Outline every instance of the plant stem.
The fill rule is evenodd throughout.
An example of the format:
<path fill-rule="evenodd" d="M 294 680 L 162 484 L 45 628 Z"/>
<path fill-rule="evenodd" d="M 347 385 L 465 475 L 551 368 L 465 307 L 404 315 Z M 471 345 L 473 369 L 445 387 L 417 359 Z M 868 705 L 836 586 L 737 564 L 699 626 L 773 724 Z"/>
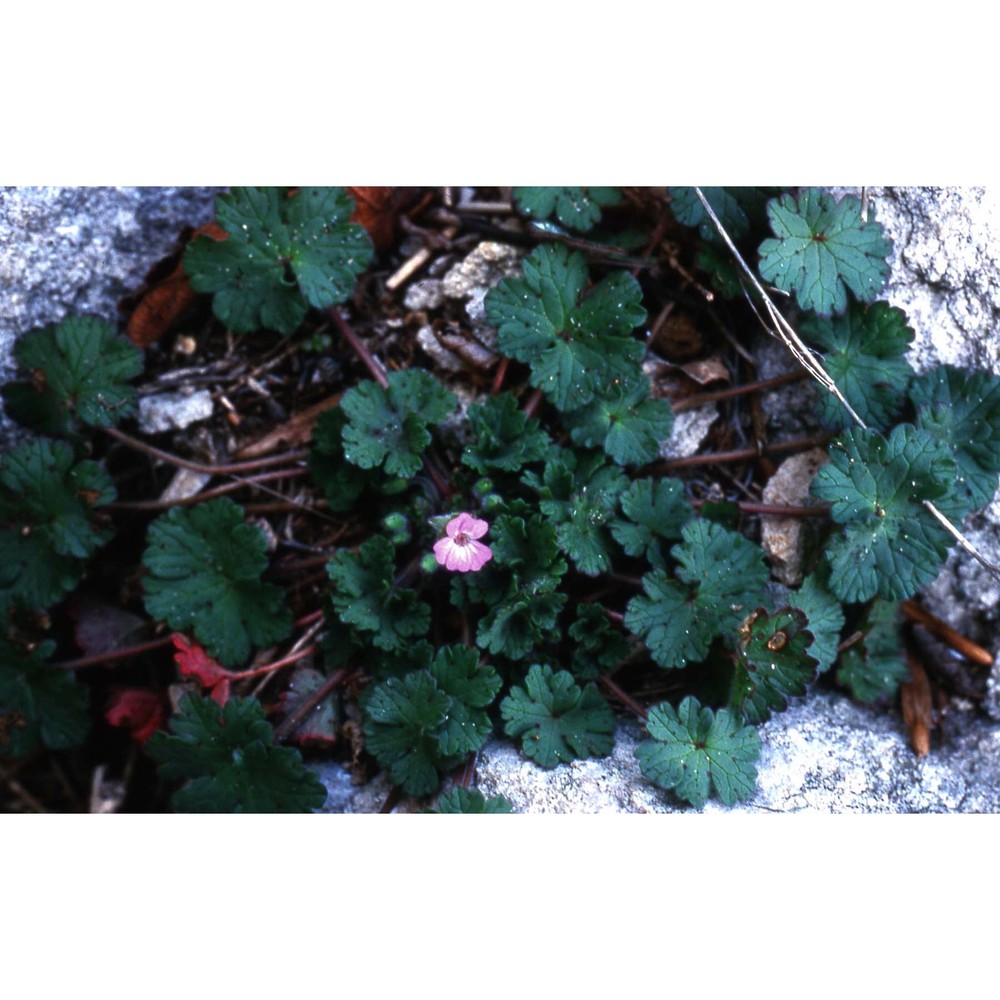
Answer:
<path fill-rule="evenodd" d="M 304 648 L 293 652 L 278 660 L 260 667 L 232 674 L 230 680 L 240 680 L 249 679 L 272 673 L 282 668 L 298 661 L 312 654 L 319 648 L 318 644 L 314 643 Z"/>
<path fill-rule="evenodd" d="M 274 739 L 276 743 L 283 742 L 302 722 L 332 691 L 358 672 L 353 673 L 345 668 L 341 668 L 329 676 L 319 688 L 304 699 L 295 709 L 274 731 Z"/>
<path fill-rule="evenodd" d="M 253 472 L 275 466 L 283 462 L 305 460 L 310 453 L 307 448 L 240 462 L 211 465 L 181 458 L 131 436 L 113 427 L 103 427 L 103 431 L 120 442 L 136 450 L 174 466 L 209 475 L 236 475 Z"/>
<path fill-rule="evenodd" d="M 800 370 L 771 378 L 711 392 L 701 393 L 690 396 L 671 404 L 675 413 L 696 408 L 707 403 L 737 397 L 743 395 L 766 390 L 786 384 L 804 380 L 808 377 L 808 373 Z"/>
<path fill-rule="evenodd" d="M 619 687 L 611 678 L 606 675 L 601 675 L 598 679 L 598 683 L 634 713 L 639 718 L 644 722 L 647 717 L 647 712 L 641 705 Z"/>
<path fill-rule="evenodd" d="M 529 398 L 522 409 L 525 417 L 532 417 L 535 413 L 542 400 L 543 396 L 542 390 L 536 389 Z"/>
<path fill-rule="evenodd" d="M 245 478 L 241 477 L 231 482 L 184 497 L 168 500 L 132 501 L 115 501 L 104 505 L 107 510 L 118 510 L 154 511 L 192 505 L 245 488 L 252 488 L 266 482 L 290 478 L 299 478 L 309 471 L 302 466 L 289 469 L 280 469 Z M 309 505 L 287 501 L 297 509 L 303 506 L 310 510 Z"/>
<path fill-rule="evenodd" d="M 724 452 L 718 452 L 689 456 L 667 460 L 658 464 L 653 468 L 652 472 L 668 472 L 680 469 L 699 466 L 749 460 L 759 457 L 762 452 L 769 454 L 790 451 L 806 450 L 826 444 L 830 439 L 830 435 L 821 435 L 814 437 L 801 438 L 764 445 L 759 449 L 751 447 Z"/>
<path fill-rule="evenodd" d="M 829 506 L 805 506 L 770 504 L 748 501 L 728 501 L 736 504 L 741 512 L 782 517 L 827 517 L 829 513 Z M 709 502 L 703 499 L 690 501 L 694 507 L 698 508 Z"/>
<path fill-rule="evenodd" d="M 490 394 L 495 396 L 500 392 L 509 364 L 509 358 L 502 356 L 496 370 L 492 384 Z"/>
<path fill-rule="evenodd" d="M 73 670 L 98 665 L 107 664 L 112 661 L 122 660 L 161 648 L 171 643 L 171 635 L 152 640 L 132 646 L 114 650 L 104 653 L 91 655 L 72 660 L 48 664 L 50 668 L 67 669 Z"/>
<path fill-rule="evenodd" d="M 334 307 L 326 310 L 326 314 L 332 319 L 339 331 L 371 374 L 374 380 L 384 389 L 388 389 L 388 381 L 385 372 L 380 364 L 374 358 L 364 343 L 353 330 L 341 314 L 338 308 Z"/>

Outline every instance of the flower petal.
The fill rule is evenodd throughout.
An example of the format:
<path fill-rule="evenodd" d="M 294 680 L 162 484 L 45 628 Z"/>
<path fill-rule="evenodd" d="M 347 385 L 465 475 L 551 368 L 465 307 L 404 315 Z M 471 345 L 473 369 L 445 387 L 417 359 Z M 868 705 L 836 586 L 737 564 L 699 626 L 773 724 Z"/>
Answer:
<path fill-rule="evenodd" d="M 451 550 L 456 546 L 452 539 L 447 537 L 437 541 L 433 547 L 433 551 L 435 558 L 440 565 L 447 565 L 447 560 Z"/>
<path fill-rule="evenodd" d="M 469 568 L 473 571 L 478 571 L 482 566 L 492 558 L 492 550 L 486 545 L 477 541 L 472 540 L 467 547 L 471 553 L 471 563 Z"/>

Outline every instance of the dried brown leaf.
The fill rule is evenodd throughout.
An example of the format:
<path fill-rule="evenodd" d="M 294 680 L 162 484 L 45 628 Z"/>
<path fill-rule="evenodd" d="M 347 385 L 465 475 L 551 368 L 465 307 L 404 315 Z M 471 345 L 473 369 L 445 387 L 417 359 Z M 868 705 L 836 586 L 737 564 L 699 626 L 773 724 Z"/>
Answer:
<path fill-rule="evenodd" d="M 908 660 L 911 679 L 900 687 L 902 715 L 910 736 L 911 745 L 919 758 L 923 759 L 930 750 L 930 736 L 933 725 L 933 702 L 931 688 L 927 674 L 919 660 L 911 656 Z"/>

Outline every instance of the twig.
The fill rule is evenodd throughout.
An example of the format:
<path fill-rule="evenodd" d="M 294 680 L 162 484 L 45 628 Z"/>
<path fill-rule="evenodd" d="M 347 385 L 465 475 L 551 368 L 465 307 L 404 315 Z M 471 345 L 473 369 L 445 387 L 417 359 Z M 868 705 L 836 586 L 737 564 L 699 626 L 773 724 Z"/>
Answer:
<path fill-rule="evenodd" d="M 432 249 L 428 247 L 423 247 L 414 254 L 398 268 L 396 272 L 387 279 L 386 287 L 389 291 L 393 291 L 408 280 L 415 273 L 423 267 L 430 259 L 433 253 Z M 451 240 L 459 233 L 459 226 L 450 226 L 443 230 L 442 235 L 446 240 Z"/>
<path fill-rule="evenodd" d="M 39 813 L 48 813 L 47 809 L 17 781 L 11 778 L 6 781 L 7 787 L 19 798 L 34 812 Z"/>
<path fill-rule="evenodd" d="M 923 626 L 932 634 L 971 661 L 981 666 L 990 667 L 993 663 L 993 657 L 990 652 L 958 632 L 949 625 L 912 600 L 908 599 L 901 602 L 901 610 L 908 619 Z"/>

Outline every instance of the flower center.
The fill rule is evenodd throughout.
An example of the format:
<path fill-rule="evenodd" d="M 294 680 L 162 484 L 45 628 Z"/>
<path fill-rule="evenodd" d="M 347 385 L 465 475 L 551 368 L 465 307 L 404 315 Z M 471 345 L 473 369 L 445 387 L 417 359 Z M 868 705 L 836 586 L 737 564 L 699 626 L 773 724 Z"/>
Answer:
<path fill-rule="evenodd" d="M 454 543 L 459 546 L 466 546 L 470 540 L 468 535 L 464 532 L 457 532 L 453 539 Z"/>

